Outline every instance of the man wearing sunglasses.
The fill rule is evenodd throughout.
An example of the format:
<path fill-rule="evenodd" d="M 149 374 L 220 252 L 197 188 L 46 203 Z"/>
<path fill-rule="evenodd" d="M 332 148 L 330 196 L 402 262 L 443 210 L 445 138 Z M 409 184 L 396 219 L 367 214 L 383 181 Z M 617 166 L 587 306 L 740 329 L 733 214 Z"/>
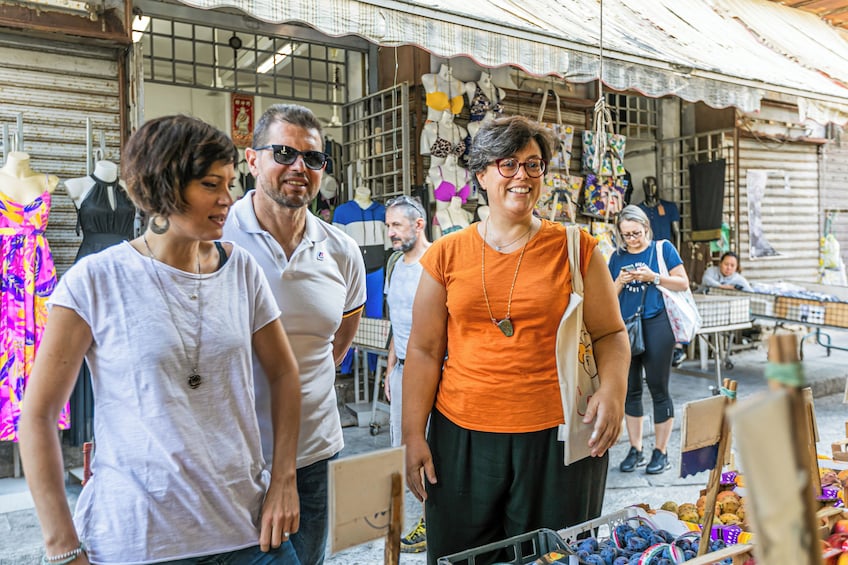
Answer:
<path fill-rule="evenodd" d="M 323 151 L 323 140 L 320 122 L 310 110 L 302 106 L 277 104 L 267 109 L 254 129 L 253 147 L 245 150 L 245 157 L 257 186 L 233 206 L 223 235 L 250 251 L 264 270 L 282 312 L 281 318 L 300 368 L 302 395 L 296 478 L 300 503 L 300 527 L 290 538 L 302 564 L 311 565 L 323 563 L 328 530 L 327 487 L 328 461 L 336 457 L 343 447 L 343 438 L 334 385 L 336 365 L 342 360 L 354 337 L 366 298 L 364 262 L 356 242 L 337 228 L 309 213 L 309 204 L 317 196 L 328 157 Z M 272 461 L 273 449 L 283 447 L 272 445 L 270 402 L 262 367 L 255 362 L 256 406 L 266 463 Z"/>

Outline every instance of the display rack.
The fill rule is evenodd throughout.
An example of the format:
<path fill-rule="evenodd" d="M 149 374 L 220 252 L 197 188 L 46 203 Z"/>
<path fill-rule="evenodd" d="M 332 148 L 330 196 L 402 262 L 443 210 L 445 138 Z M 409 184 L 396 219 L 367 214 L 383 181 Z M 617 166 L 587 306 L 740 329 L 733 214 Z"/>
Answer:
<path fill-rule="evenodd" d="M 747 297 L 750 303 L 750 313 L 752 320 L 771 320 L 777 325 L 785 323 L 795 323 L 807 326 L 812 330 L 801 339 L 800 353 L 803 358 L 803 344 L 809 338 L 814 338 L 817 344 L 826 348 L 826 352 L 829 357 L 832 350 L 848 351 L 848 347 L 833 344 L 831 337 L 827 330 L 848 330 L 848 288 L 806 282 L 796 283 L 808 290 L 833 296 L 837 299 L 832 301 L 775 294 L 718 289 L 710 289 L 710 296 L 717 295 Z"/>
<path fill-rule="evenodd" d="M 378 432 L 382 423 L 378 417 L 381 407 L 383 412 L 388 411 L 380 406 L 379 399 L 380 386 L 387 367 L 387 360 L 390 337 L 390 321 L 385 319 L 362 317 L 352 343 L 356 351 L 353 365 L 354 369 L 354 402 L 346 405 L 356 415 L 358 427 L 370 426 L 374 436 Z M 367 353 L 372 353 L 378 356 L 375 370 L 373 396 L 369 403 L 369 378 L 368 357 Z"/>

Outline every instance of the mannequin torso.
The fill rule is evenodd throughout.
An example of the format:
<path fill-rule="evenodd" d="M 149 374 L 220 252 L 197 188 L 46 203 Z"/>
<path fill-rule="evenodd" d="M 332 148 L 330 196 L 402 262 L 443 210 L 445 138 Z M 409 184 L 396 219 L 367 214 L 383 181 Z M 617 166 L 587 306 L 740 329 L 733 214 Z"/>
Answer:
<path fill-rule="evenodd" d="M 95 185 L 95 181 L 89 176 L 76 178 L 63 181 L 68 192 L 78 209 L 87 196 Z M 113 183 L 118 177 L 118 168 L 116 164 L 109 161 L 98 161 L 95 165 L 93 175 L 105 183 Z M 109 186 L 108 191 L 108 197 L 110 205 L 114 211 L 116 205 L 114 186 Z"/>
<path fill-rule="evenodd" d="M 53 193 L 59 182 L 58 177 L 37 172 L 31 169 L 29 154 L 21 152 L 10 152 L 4 165 L 0 170 L 0 192 L 2 192 L 13 201 L 20 204 L 27 204 L 34 201 L 45 192 Z"/>
<path fill-rule="evenodd" d="M 449 112 L 453 114 L 459 114 L 463 107 L 463 95 L 464 86 L 462 82 L 454 78 L 448 65 L 442 64 L 438 73 L 422 75 L 422 83 L 425 88 L 428 111 L 427 121 L 436 121 L 440 119 L 443 112 Z"/>
<path fill-rule="evenodd" d="M 501 103 L 505 96 L 505 91 L 494 84 L 491 79 L 491 75 L 487 72 L 482 72 L 477 82 L 469 82 L 465 84 L 465 92 L 469 104 L 471 121 L 475 122 L 483 120 L 487 115 L 490 119 L 503 112 L 503 107 Z"/>
<path fill-rule="evenodd" d="M 469 226 L 471 222 L 472 218 L 471 214 L 462 208 L 462 200 L 458 197 L 454 197 L 446 207 L 439 206 L 436 215 L 436 220 L 438 224 L 436 228 L 437 233 L 436 237 L 440 237 Z"/>
<path fill-rule="evenodd" d="M 470 183 L 468 171 L 458 165 L 457 158 L 453 155 L 448 155 L 444 162 L 431 167 L 428 172 L 428 178 L 433 191 L 433 196 L 437 201 L 450 202 L 452 198 L 459 197 L 462 204 L 469 199 L 474 199 L 473 189 Z"/>
<path fill-rule="evenodd" d="M 465 129 L 455 123 L 452 114 L 445 111 L 439 121 L 426 123 L 422 129 L 420 147 L 420 154 L 431 156 L 431 166 L 443 164 L 448 156 L 452 155 L 457 158 L 461 157 L 466 151 L 466 140 L 468 133 Z"/>
<path fill-rule="evenodd" d="M 365 187 L 359 187 L 355 189 L 354 200 L 363 210 L 367 210 L 371 206 L 373 202 L 371 198 L 371 193 L 369 189 Z"/>

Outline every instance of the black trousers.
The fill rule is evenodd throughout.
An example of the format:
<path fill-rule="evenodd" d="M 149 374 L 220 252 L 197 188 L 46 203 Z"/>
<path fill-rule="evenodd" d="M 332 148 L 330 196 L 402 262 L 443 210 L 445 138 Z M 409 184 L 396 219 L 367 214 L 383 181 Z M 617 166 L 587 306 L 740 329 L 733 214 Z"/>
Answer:
<path fill-rule="evenodd" d="M 654 423 L 661 424 L 674 416 L 673 403 L 669 393 L 669 385 L 672 357 L 675 341 L 672 329 L 664 309 L 659 316 L 642 320 L 646 350 L 643 354 L 632 357 L 628 376 L 628 386 L 625 405 L 625 414 L 634 417 L 643 417 L 642 395 L 643 391 L 642 370 L 644 368 L 645 379 L 652 398 Z"/>
<path fill-rule="evenodd" d="M 436 410 L 431 414 L 428 441 L 433 457 L 438 483 L 428 486 L 426 506 L 428 564 L 435 565 L 438 558 L 541 528 L 559 529 L 580 523 L 599 516 L 602 510 L 608 464 L 608 453 L 599 458 L 589 457 L 566 467 L 563 463 L 563 443 L 557 440 L 557 428 L 527 433 L 495 433 L 471 431 L 457 426 Z M 476 563 L 480 565 L 509 559 L 497 554 L 478 558 Z"/>

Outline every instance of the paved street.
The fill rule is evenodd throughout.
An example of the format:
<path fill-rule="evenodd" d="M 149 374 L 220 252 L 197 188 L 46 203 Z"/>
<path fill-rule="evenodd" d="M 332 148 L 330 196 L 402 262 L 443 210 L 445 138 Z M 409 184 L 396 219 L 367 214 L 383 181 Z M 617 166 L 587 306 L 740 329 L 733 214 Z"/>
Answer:
<path fill-rule="evenodd" d="M 676 422 L 669 451 L 673 467 L 663 475 L 647 476 L 642 468 L 632 473 L 620 473 L 617 467 L 629 447 L 624 435 L 611 452 L 611 467 L 608 477 L 604 513 L 616 511 L 632 504 L 644 502 L 656 507 L 668 499 L 678 502 L 695 501 L 707 480 L 706 473 L 682 479 L 675 473 L 679 462 L 679 418 Z M 848 409 L 842 402 L 842 393 L 848 373 L 848 352 L 834 351 L 829 358 L 822 347 L 807 343 L 805 347 L 805 371 L 814 392 L 816 413 L 820 436 L 819 453 L 830 453 L 830 442 L 843 438 Z M 37 563 L 41 553 L 41 538 L 35 514 L 21 480 L 0 479 L 0 565 L 15 565 Z M 733 355 L 735 368 L 725 374 L 739 383 L 739 399 L 766 390 L 763 372 L 766 356 L 764 349 L 742 351 Z M 696 376 L 676 372 L 672 376 L 671 389 L 677 413 L 682 413 L 682 406 L 687 402 L 708 396 L 714 379 L 710 374 Z M 383 541 L 377 541 L 330 555 L 326 561 L 327 565 L 377 565 L 383 561 Z M 368 428 L 347 427 L 345 431 L 346 448 L 341 455 L 346 456 L 388 447 L 389 441 L 386 427 L 376 436 L 371 436 Z M 405 528 L 411 527 L 418 518 L 420 506 L 408 492 L 405 498 Z M 400 558 L 403 564 L 426 563 L 425 554 L 405 555 Z M 650 427 L 646 421 L 645 450 L 654 447 Z M 67 491 L 72 504 L 79 492 L 79 485 L 69 484 Z M 698 369 L 698 361 L 689 361 L 682 366 L 687 372 Z M 848 343 L 847 338 L 836 343 Z"/>

